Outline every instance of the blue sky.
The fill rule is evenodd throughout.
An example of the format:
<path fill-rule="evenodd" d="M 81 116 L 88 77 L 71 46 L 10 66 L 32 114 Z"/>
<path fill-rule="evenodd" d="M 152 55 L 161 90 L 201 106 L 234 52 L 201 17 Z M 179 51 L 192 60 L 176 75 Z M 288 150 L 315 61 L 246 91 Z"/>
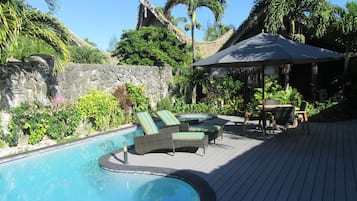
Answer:
<path fill-rule="evenodd" d="M 90 41 L 95 43 L 99 49 L 106 50 L 109 48 L 110 41 L 115 38 L 119 40 L 123 30 L 136 29 L 139 0 L 57 0 L 59 7 L 54 15 L 73 32 L 81 38 L 88 38 Z M 254 0 L 230 0 L 229 4 L 222 21 L 223 24 L 232 25 L 237 28 L 248 15 L 253 5 Z M 197 32 L 196 39 L 201 39 L 208 24 L 212 24 L 214 21 L 213 14 L 208 10 L 204 8 L 199 8 L 197 20 L 203 25 L 203 29 Z M 48 10 L 44 0 L 27 0 L 27 2 L 35 8 L 38 8 L 46 13 Z M 172 14 L 176 17 L 186 17 L 185 6 L 176 6 Z M 161 8 L 166 2 L 165 0 L 148 0 L 154 5 Z M 347 0 L 330 0 L 331 3 L 344 6 Z"/>

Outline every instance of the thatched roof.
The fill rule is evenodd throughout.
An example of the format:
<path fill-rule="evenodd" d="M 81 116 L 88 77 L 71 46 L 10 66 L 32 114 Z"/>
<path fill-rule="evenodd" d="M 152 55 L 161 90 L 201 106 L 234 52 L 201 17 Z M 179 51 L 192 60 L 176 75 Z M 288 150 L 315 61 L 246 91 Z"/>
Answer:
<path fill-rule="evenodd" d="M 84 46 L 93 47 L 93 46 L 84 40 L 83 40 L 76 35 L 75 33 L 71 32 L 70 31 L 71 37 L 71 41 L 72 39 L 71 44 L 74 46 Z"/>

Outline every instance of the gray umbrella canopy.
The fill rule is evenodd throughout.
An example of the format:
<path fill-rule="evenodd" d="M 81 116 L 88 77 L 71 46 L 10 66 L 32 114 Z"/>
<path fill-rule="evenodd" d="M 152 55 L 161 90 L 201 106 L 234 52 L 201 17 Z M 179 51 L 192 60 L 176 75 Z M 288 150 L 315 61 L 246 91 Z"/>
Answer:
<path fill-rule="evenodd" d="M 257 35 L 240 42 L 213 55 L 193 63 L 191 66 L 212 67 L 248 67 L 257 66 L 261 67 L 263 76 L 265 75 L 264 70 L 266 65 L 293 64 L 301 64 L 325 62 L 329 61 L 338 60 L 343 58 L 343 54 L 317 47 L 296 42 L 285 38 L 280 35 L 274 35 L 266 33 L 261 33 Z M 263 107 L 262 111 L 264 111 L 264 79 L 262 79 L 262 91 Z M 265 113 L 263 113 L 263 134 L 265 137 Z"/>
<path fill-rule="evenodd" d="M 343 58 L 343 54 L 317 47 L 296 42 L 285 38 L 280 35 L 274 35 L 266 33 L 261 33 L 257 35 L 240 42 L 215 54 L 211 56 L 191 64 L 191 66 L 222 67 L 256 66 L 261 66 L 279 64 L 300 64 L 331 61 L 341 59 Z"/>

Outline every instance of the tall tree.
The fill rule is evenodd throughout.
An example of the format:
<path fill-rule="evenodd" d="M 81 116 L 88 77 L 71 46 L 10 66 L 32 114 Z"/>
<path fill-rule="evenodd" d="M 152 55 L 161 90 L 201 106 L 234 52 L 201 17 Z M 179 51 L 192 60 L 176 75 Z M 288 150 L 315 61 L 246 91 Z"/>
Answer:
<path fill-rule="evenodd" d="M 255 0 L 255 7 L 264 5 L 265 19 L 265 29 L 269 32 L 273 33 L 277 33 L 281 31 L 288 31 L 290 34 L 290 38 L 304 42 L 304 36 L 300 33 L 299 29 L 300 29 L 299 25 L 303 25 L 312 30 L 313 36 L 318 37 L 323 36 L 326 32 L 329 26 L 332 21 L 333 13 L 333 9 L 327 0 L 313 0 L 315 1 L 307 0 Z"/>
<path fill-rule="evenodd" d="M 193 60 L 194 62 L 196 57 L 195 42 L 194 40 L 195 36 L 195 28 L 199 29 L 201 25 L 197 22 L 196 17 L 196 13 L 197 9 L 201 7 L 205 7 L 209 9 L 213 12 L 215 19 L 216 23 L 220 21 L 223 15 L 228 1 L 226 0 L 168 0 L 165 5 L 164 9 L 164 13 L 168 20 L 169 19 L 170 19 L 171 14 L 171 10 L 177 5 L 182 4 L 187 6 L 187 13 L 189 17 L 191 20 L 190 26 L 192 43 L 192 54 Z"/>
<path fill-rule="evenodd" d="M 0 63 L 4 64 L 11 55 L 13 44 L 15 44 L 20 33 L 25 36 L 41 39 L 54 48 L 56 55 L 55 65 L 52 73 L 60 72 L 69 60 L 70 55 L 66 45 L 70 43 L 70 33 L 66 27 L 54 17 L 51 14 L 43 13 L 30 7 L 24 0 L 2 0 L 0 3 L 0 22 L 3 26 L 0 26 Z M 54 9 L 54 5 L 55 0 L 46 0 L 50 9 Z"/>
<path fill-rule="evenodd" d="M 337 36 L 337 40 L 338 40 L 343 43 L 345 47 L 346 55 L 345 72 L 347 69 L 348 63 L 352 52 L 356 52 L 357 50 L 357 3 L 355 2 L 347 2 L 346 4 L 346 8 L 344 8 L 336 6 L 335 9 L 336 15 L 334 15 L 334 19 L 333 28 L 339 33 Z"/>
<path fill-rule="evenodd" d="M 223 35 L 231 29 L 234 29 L 233 25 L 227 26 L 228 25 L 217 24 L 212 25 L 214 26 L 209 26 L 208 24 L 206 32 L 204 36 L 204 40 L 207 41 L 213 41 L 217 39 Z"/>

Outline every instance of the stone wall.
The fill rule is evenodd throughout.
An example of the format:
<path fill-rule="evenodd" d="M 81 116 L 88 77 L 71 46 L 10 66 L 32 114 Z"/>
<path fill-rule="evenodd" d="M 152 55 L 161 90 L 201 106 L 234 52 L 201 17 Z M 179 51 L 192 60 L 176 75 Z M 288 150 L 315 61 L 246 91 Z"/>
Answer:
<path fill-rule="evenodd" d="M 128 82 L 140 86 L 145 86 L 146 91 L 146 95 L 150 97 L 151 104 L 154 108 L 158 100 L 164 97 L 168 96 L 169 87 L 172 77 L 171 67 L 128 66 L 110 65 L 76 64 L 71 64 L 67 65 L 64 71 L 56 77 L 52 76 L 51 66 L 53 66 L 53 58 L 45 55 L 38 55 L 31 57 L 30 62 L 20 63 L 22 62 L 12 62 L 5 66 L 0 66 L 0 109 L 4 110 L 7 108 L 18 106 L 21 102 L 37 100 L 45 104 L 50 102 L 49 97 L 54 96 L 57 92 L 67 100 L 74 101 L 91 89 L 96 89 L 110 92 L 114 92 L 117 86 Z"/>

